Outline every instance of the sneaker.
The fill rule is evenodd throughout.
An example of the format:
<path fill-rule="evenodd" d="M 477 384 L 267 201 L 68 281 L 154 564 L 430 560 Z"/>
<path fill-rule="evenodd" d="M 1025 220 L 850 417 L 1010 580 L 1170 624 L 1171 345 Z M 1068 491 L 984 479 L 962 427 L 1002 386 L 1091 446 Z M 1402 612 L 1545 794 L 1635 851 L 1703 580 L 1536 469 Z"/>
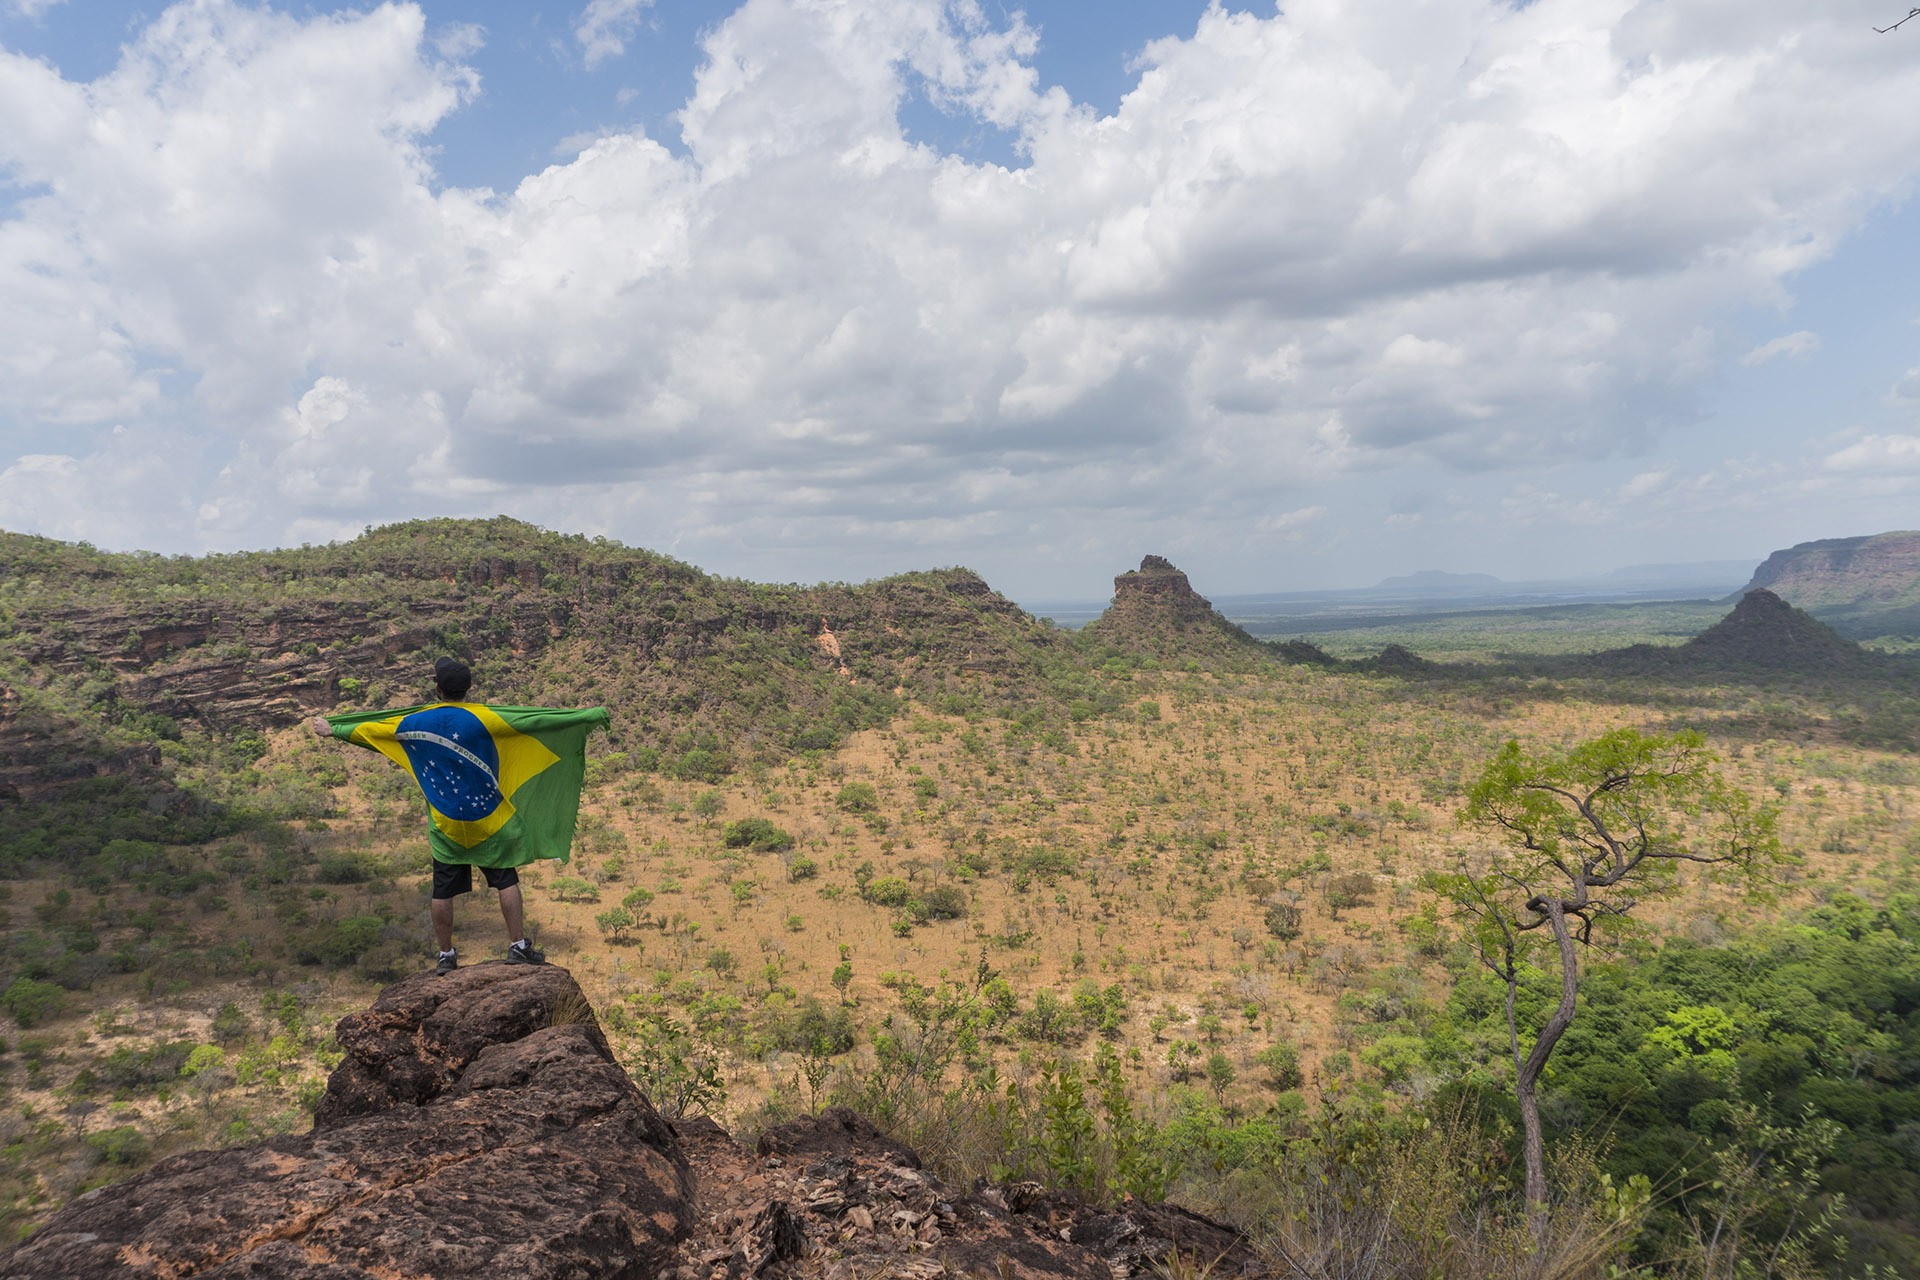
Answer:
<path fill-rule="evenodd" d="M 507 964 L 545 964 L 545 952 L 532 946 L 530 941 L 523 941 L 519 943 L 511 944 L 507 950 Z"/>
<path fill-rule="evenodd" d="M 443 976 L 453 971 L 458 967 L 457 954 L 453 952 L 449 952 L 439 955 L 438 962 L 434 971 L 437 976 Z"/>

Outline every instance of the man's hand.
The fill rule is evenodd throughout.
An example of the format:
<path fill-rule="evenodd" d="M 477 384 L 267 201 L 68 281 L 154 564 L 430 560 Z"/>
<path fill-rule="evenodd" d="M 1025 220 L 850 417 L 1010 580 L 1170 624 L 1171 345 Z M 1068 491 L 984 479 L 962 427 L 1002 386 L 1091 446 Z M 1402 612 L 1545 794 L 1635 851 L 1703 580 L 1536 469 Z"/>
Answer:
<path fill-rule="evenodd" d="M 332 730 L 331 726 L 325 717 L 316 715 L 309 722 L 310 728 L 316 737 L 326 738 L 332 736 Z"/>

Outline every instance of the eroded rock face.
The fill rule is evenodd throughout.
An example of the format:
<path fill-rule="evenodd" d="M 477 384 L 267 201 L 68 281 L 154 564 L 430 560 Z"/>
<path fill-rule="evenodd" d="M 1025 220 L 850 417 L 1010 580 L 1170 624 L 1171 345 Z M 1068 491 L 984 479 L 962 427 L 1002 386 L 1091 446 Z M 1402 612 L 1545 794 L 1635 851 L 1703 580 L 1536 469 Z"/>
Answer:
<path fill-rule="evenodd" d="M 1233 1229 L 1179 1208 L 1128 1199 L 1109 1211 L 1090 1207 L 1074 1194 L 1024 1183 L 960 1190 L 921 1167 L 920 1156 L 843 1107 L 768 1129 L 751 1154 L 709 1120 L 684 1121 L 678 1128 L 701 1190 L 701 1218 L 662 1280 L 709 1280 L 717 1276 L 779 1276 L 794 1280 L 860 1280 L 875 1276 L 928 1280 L 954 1276 L 1007 1280 L 1115 1280 L 1163 1273 L 1174 1254 L 1217 1277 L 1265 1277 L 1268 1269 Z"/>
<path fill-rule="evenodd" d="M 1192 589 L 1186 574 L 1164 558 L 1156 555 L 1146 555 L 1139 569 L 1116 576 L 1114 581 L 1115 607 L 1122 611 L 1144 608 L 1163 612 L 1179 621 L 1203 621 L 1212 614 L 1211 603 Z"/>
<path fill-rule="evenodd" d="M 1128 1199 L 1108 1210 L 1033 1183 L 948 1187 L 916 1154 L 851 1111 L 837 1107 L 768 1130 L 750 1152 L 704 1116 L 666 1123 L 615 1063 L 577 985 L 563 969 L 494 963 L 398 982 L 336 1032 L 348 1056 L 334 1072 L 311 1133 L 233 1149 L 182 1154 L 63 1208 L 27 1244 L 0 1255 L 0 1279 L 259 1280 L 653 1280 L 865 1280 L 877 1276 L 927 1280 L 956 1275 L 1004 1280 L 1125 1280 L 1192 1263 L 1217 1277 L 1264 1277 L 1268 1269 L 1232 1228 L 1178 1208 Z"/>
<path fill-rule="evenodd" d="M 28 1243 L 0 1256 L 0 1277 L 275 1277 L 279 1280 L 420 1280 L 654 1276 L 696 1217 L 689 1168 L 674 1132 L 616 1064 L 572 977 L 558 967 L 523 967 L 494 962 L 439 978 L 425 973 L 390 987 L 369 1010 L 343 1020 L 338 1035 L 349 1056 L 335 1072 L 311 1133 L 238 1148 L 173 1156 L 129 1180 L 85 1195 L 58 1213 Z"/>

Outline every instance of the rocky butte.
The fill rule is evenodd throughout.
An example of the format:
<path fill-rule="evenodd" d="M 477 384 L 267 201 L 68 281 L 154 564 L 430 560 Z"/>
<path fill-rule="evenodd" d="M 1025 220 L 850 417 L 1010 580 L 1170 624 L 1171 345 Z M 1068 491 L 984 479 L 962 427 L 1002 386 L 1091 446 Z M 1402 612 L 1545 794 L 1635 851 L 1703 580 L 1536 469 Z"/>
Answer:
<path fill-rule="evenodd" d="M 1187 576 L 1164 557 L 1145 555 L 1139 568 L 1122 573 L 1114 578 L 1114 597 L 1108 609 L 1084 629 L 1084 633 L 1120 647 L 1151 652 L 1162 658 L 1185 657 L 1239 663 L 1270 660 L 1273 652 L 1215 610 L 1208 599 L 1193 591 Z"/>
<path fill-rule="evenodd" d="M 1165 1266 L 1175 1252 L 1220 1276 L 1266 1274 L 1261 1263 L 1232 1229 L 1175 1207 L 1130 1199 L 1109 1211 L 1031 1183 L 951 1188 L 860 1117 L 839 1107 L 768 1130 L 750 1152 L 705 1118 L 665 1120 L 617 1064 L 582 992 L 566 969 L 488 964 L 400 981 L 336 1029 L 345 1058 L 332 1074 L 309 1133 L 170 1157 L 125 1181 L 86 1193 L 54 1215 L 29 1241 L 0 1255 L 3 1280 L 167 1280 L 271 1277 L 275 1280 L 641 1280 L 740 1280 L 747 1276 L 824 1278 L 980 1276 L 998 1280 L 1116 1280 Z"/>

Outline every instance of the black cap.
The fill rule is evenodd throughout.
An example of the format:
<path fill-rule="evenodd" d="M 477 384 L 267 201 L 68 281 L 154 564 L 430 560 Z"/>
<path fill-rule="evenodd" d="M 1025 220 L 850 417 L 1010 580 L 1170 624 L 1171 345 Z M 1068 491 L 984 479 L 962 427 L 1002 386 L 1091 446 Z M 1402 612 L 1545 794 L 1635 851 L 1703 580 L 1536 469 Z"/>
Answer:
<path fill-rule="evenodd" d="M 443 696 L 451 700 L 457 700 L 465 696 L 472 683 L 471 671 L 467 664 L 451 657 L 442 657 L 436 661 L 434 669 L 436 685 Z"/>

